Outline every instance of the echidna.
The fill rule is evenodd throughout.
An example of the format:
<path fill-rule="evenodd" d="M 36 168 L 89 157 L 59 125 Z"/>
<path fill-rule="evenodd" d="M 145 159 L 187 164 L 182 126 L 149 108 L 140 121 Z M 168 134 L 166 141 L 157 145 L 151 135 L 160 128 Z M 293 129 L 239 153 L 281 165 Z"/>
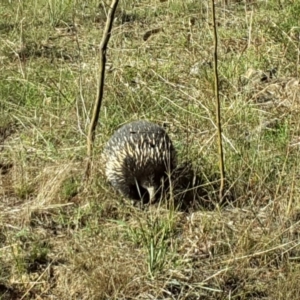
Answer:
<path fill-rule="evenodd" d="M 104 156 L 106 167 L 105 173 L 109 181 L 115 189 L 125 196 L 133 200 L 143 200 L 145 203 L 150 201 L 151 204 L 155 199 L 155 195 L 160 186 L 162 181 L 176 166 L 176 153 L 171 141 L 165 130 L 158 125 L 147 121 L 138 120 L 124 125 L 115 132 L 108 142 L 104 150 Z"/>

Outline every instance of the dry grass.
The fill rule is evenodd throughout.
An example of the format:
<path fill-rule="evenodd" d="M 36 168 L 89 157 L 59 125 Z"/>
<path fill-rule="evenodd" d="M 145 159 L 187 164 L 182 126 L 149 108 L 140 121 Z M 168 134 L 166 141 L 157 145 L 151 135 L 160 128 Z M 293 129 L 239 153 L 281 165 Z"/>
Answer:
<path fill-rule="evenodd" d="M 98 64 L 98 46 L 104 26 L 106 6 L 98 1 L 79 2 L 54 0 L 29 1 L 2 1 L 0 5 L 0 213 L 0 299 L 299 299 L 300 258 L 299 237 L 300 224 L 299 147 L 300 136 L 299 107 L 299 23 L 300 5 L 294 1 L 237 1 L 217 2 L 218 31 L 220 40 L 219 59 L 224 146 L 229 198 L 226 204 L 217 204 L 218 172 L 212 61 L 213 41 L 210 4 L 204 1 L 121 1 L 109 46 L 105 96 L 97 137 L 93 179 L 89 186 L 83 186 L 82 178 L 85 164 L 86 135 L 91 107 L 96 95 Z M 174 209 L 167 202 L 144 209 L 137 208 L 114 192 L 104 179 L 101 158 L 102 147 L 115 129 L 125 122 L 144 118 L 166 126 L 177 150 L 180 162 L 191 162 L 201 182 L 201 198 L 184 210 Z"/>

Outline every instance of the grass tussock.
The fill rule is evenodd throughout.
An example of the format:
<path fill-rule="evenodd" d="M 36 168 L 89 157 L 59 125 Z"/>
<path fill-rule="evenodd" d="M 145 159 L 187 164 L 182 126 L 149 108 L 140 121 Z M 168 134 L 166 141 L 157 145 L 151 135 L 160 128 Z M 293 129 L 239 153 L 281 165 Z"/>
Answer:
<path fill-rule="evenodd" d="M 218 161 L 216 136 L 213 64 L 213 35 L 210 3 L 203 1 L 120 1 L 109 46 L 104 100 L 97 133 L 92 181 L 86 186 L 83 180 L 86 150 L 86 134 L 97 85 L 99 45 L 108 7 L 104 2 L 94 1 L 83 3 L 76 1 L 1 1 L 0 8 L 0 293 L 0 299 L 208 299 L 299 299 L 299 234 L 300 228 L 299 143 L 300 139 L 299 104 L 299 21 L 300 7 L 297 1 L 216 1 L 219 43 L 219 68 L 227 194 L 226 203 L 218 203 Z M 178 188 L 170 189 L 161 203 L 140 209 L 113 191 L 105 180 L 101 152 L 110 135 L 122 124 L 137 119 L 147 119 L 165 126 L 177 149 L 180 166 L 171 179 Z M 177 174 L 186 174 L 188 179 L 183 179 Z"/>

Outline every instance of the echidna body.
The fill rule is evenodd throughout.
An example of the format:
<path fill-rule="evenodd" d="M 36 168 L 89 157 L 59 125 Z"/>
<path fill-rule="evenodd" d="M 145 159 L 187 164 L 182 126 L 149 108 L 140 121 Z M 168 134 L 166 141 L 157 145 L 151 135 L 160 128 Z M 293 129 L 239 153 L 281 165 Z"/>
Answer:
<path fill-rule="evenodd" d="M 155 195 L 162 181 L 174 168 L 176 164 L 176 155 L 175 150 L 169 137 L 163 128 L 153 123 L 146 121 L 134 121 L 123 126 L 115 132 L 108 142 L 104 150 L 104 155 L 106 162 L 106 168 L 105 172 L 108 179 L 114 188 L 120 192 L 125 196 L 134 200 L 138 200 L 142 199 L 146 202 L 155 200 Z"/>

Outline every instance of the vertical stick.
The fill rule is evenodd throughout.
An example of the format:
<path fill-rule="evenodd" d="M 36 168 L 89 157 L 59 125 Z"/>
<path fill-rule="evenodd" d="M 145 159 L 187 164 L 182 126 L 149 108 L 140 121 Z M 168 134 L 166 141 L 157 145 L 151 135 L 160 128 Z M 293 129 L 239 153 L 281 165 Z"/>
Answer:
<path fill-rule="evenodd" d="M 99 83 L 96 100 L 94 104 L 93 114 L 92 116 L 88 134 L 87 139 L 87 159 L 88 157 L 85 173 L 85 177 L 88 181 L 91 171 L 91 167 L 93 151 L 93 143 L 94 145 L 96 127 L 98 122 L 103 97 L 104 87 L 105 72 L 106 56 L 106 52 L 108 43 L 111 36 L 111 32 L 114 16 L 119 0 L 112 0 L 112 1 L 107 17 L 105 28 L 103 34 L 102 40 L 100 44 L 100 68 Z"/>
<path fill-rule="evenodd" d="M 222 135 L 221 112 L 221 108 L 219 92 L 219 88 L 218 65 L 218 43 L 217 28 L 215 10 L 215 5 L 214 0 L 210 0 L 212 1 L 212 16 L 213 20 L 214 38 L 214 81 L 215 85 L 214 90 L 215 88 L 216 108 L 216 113 L 218 137 L 218 149 L 219 157 L 220 177 L 220 181 L 219 198 L 220 202 L 223 200 L 224 194 L 225 175 L 224 164 L 224 160 L 222 140 Z"/>

